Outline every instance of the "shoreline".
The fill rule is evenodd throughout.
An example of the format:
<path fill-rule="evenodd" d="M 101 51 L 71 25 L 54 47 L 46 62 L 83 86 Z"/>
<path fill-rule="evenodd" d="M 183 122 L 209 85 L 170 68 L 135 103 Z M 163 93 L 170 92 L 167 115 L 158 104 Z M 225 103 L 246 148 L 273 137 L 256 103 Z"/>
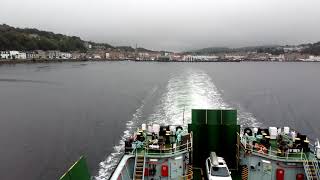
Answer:
<path fill-rule="evenodd" d="M 304 62 L 311 63 L 309 62 L 315 63 L 320 62 L 320 61 L 297 61 L 299 60 L 293 61 L 274 61 L 254 60 L 237 60 L 233 61 L 227 60 L 207 61 L 169 61 L 149 60 L 134 60 L 126 59 L 122 60 L 114 59 L 49 59 L 33 60 L 29 60 L 25 59 L 23 60 L 0 60 L 0 65 L 13 64 L 28 64 L 47 63 L 54 63 L 73 62 L 86 62 L 90 61 L 97 62 L 116 62 L 123 61 L 142 62 L 157 62 L 176 63 L 201 63 L 210 62 L 217 63 L 221 62 L 232 63 L 238 62 L 236 63 L 243 62 L 277 62 L 281 63 L 281 62 L 285 63 L 290 62 Z"/>

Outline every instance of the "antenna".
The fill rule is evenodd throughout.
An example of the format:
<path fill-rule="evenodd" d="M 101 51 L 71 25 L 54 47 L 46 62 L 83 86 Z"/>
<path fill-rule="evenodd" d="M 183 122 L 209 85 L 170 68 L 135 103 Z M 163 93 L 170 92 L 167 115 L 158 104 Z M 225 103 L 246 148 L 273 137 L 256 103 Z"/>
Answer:
<path fill-rule="evenodd" d="M 183 114 L 183 126 L 185 124 L 184 121 L 184 117 L 185 107 L 184 105 Z"/>
<path fill-rule="evenodd" d="M 136 42 L 135 51 L 135 60 L 138 60 L 138 46 Z"/>

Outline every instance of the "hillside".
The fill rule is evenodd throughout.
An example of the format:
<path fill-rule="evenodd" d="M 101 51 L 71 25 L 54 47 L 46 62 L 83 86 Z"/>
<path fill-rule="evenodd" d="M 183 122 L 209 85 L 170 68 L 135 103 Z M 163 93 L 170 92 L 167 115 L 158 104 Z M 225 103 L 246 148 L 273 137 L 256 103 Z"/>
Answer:
<path fill-rule="evenodd" d="M 266 46 L 256 46 L 248 47 L 236 48 L 218 47 L 206 48 L 185 52 L 186 53 L 191 53 L 200 55 L 208 54 L 223 53 L 242 52 L 252 52 L 265 53 L 269 53 L 275 55 L 283 54 L 284 52 L 284 48 L 287 46 L 273 45 L 270 45 Z M 299 46 L 305 48 L 300 52 L 303 54 L 320 55 L 320 42 L 316 42 L 318 43 L 301 44 L 296 46 Z"/>
<path fill-rule="evenodd" d="M 275 51 L 275 53 L 278 53 L 276 49 L 280 46 L 273 45 L 269 45 L 271 46 L 259 46 L 245 47 L 237 48 L 219 47 L 214 47 L 206 48 L 190 51 L 189 52 L 189 53 L 200 54 L 207 54 L 224 53 L 241 52 L 256 51 L 260 52 L 258 51 L 265 52 L 263 51 L 271 52 Z"/>
<path fill-rule="evenodd" d="M 316 56 L 320 55 L 320 42 L 316 42 L 318 43 L 308 44 L 309 47 L 303 50 L 304 53 L 312 54 L 314 55 L 318 55 Z"/>
<path fill-rule="evenodd" d="M 79 37 L 73 36 L 68 36 L 60 34 L 56 34 L 52 32 L 43 31 L 35 29 L 25 28 L 23 29 L 19 28 L 15 28 L 4 24 L 0 26 L 0 50 L 18 50 L 22 51 L 31 50 L 58 50 L 66 52 L 71 51 L 80 51 L 85 52 L 87 49 L 85 45 L 85 41 L 81 40 Z M 113 47 L 107 44 L 102 44 L 94 43 L 100 45 L 107 47 Z"/>
<path fill-rule="evenodd" d="M 119 46 L 115 47 L 115 48 L 125 52 L 135 52 L 136 49 L 130 46 Z M 156 52 L 142 47 L 138 47 L 137 50 L 139 52 L 147 52 L 151 53 L 152 52 Z"/>
<path fill-rule="evenodd" d="M 208 47 L 210 48 L 206 48 L 194 50 L 185 52 L 186 53 L 190 53 L 202 55 L 203 54 L 208 54 L 223 53 L 230 52 L 233 50 L 226 47 Z"/>

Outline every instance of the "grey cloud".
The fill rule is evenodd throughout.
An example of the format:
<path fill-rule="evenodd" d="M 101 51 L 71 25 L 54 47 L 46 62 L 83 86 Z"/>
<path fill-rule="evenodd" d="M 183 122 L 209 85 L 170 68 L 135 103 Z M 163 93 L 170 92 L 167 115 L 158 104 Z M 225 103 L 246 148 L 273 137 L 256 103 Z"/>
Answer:
<path fill-rule="evenodd" d="M 81 36 L 83 39 L 110 43 L 114 45 L 132 45 L 136 44 L 152 49 L 182 50 L 205 47 L 220 46 L 228 46 L 233 47 L 270 44 L 296 44 L 308 42 L 314 42 L 320 40 L 320 26 L 318 22 L 320 18 L 320 1 L 315 0 L 210 0 L 95 0 L 0 0 L 3 8 L 0 12 L 0 22 L 19 27 L 32 27 L 72 35 Z"/>

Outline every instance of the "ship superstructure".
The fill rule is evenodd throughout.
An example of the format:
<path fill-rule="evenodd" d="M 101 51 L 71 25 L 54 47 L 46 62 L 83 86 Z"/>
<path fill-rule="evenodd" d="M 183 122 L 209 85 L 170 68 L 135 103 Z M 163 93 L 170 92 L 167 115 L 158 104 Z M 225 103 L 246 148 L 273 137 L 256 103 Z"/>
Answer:
<path fill-rule="evenodd" d="M 257 180 L 316 180 L 320 179 L 319 161 L 320 157 L 320 146 L 318 141 L 314 141 L 295 130 L 288 127 L 241 127 L 237 122 L 237 110 L 220 110 L 192 109 L 192 121 L 187 127 L 174 125 L 144 124 L 134 132 L 132 136 L 125 141 L 125 147 L 124 154 L 110 177 L 111 180 L 185 180 L 193 179 L 198 180 L 212 179 Z M 61 178 L 61 180 L 89 180 L 85 164 L 82 159 Z"/>
<path fill-rule="evenodd" d="M 192 167 L 190 163 L 190 158 L 189 154 L 192 150 L 192 135 L 189 133 L 180 126 L 161 126 L 157 124 L 150 125 L 142 124 L 142 127 L 137 130 L 134 135 L 125 141 L 125 153 L 122 159 L 112 175 L 110 179 L 113 180 L 127 180 L 132 179 L 136 180 L 151 179 L 191 179 L 192 175 Z"/>
<path fill-rule="evenodd" d="M 240 133 L 241 147 L 240 164 L 242 168 L 242 175 L 243 179 L 294 179 L 301 180 L 305 179 L 312 180 L 316 180 L 320 179 L 319 165 L 320 151 L 319 143 L 314 143 L 305 135 L 299 133 L 299 132 L 288 127 L 278 128 L 277 127 L 261 128 L 253 127 L 255 128 L 246 128 Z"/>

